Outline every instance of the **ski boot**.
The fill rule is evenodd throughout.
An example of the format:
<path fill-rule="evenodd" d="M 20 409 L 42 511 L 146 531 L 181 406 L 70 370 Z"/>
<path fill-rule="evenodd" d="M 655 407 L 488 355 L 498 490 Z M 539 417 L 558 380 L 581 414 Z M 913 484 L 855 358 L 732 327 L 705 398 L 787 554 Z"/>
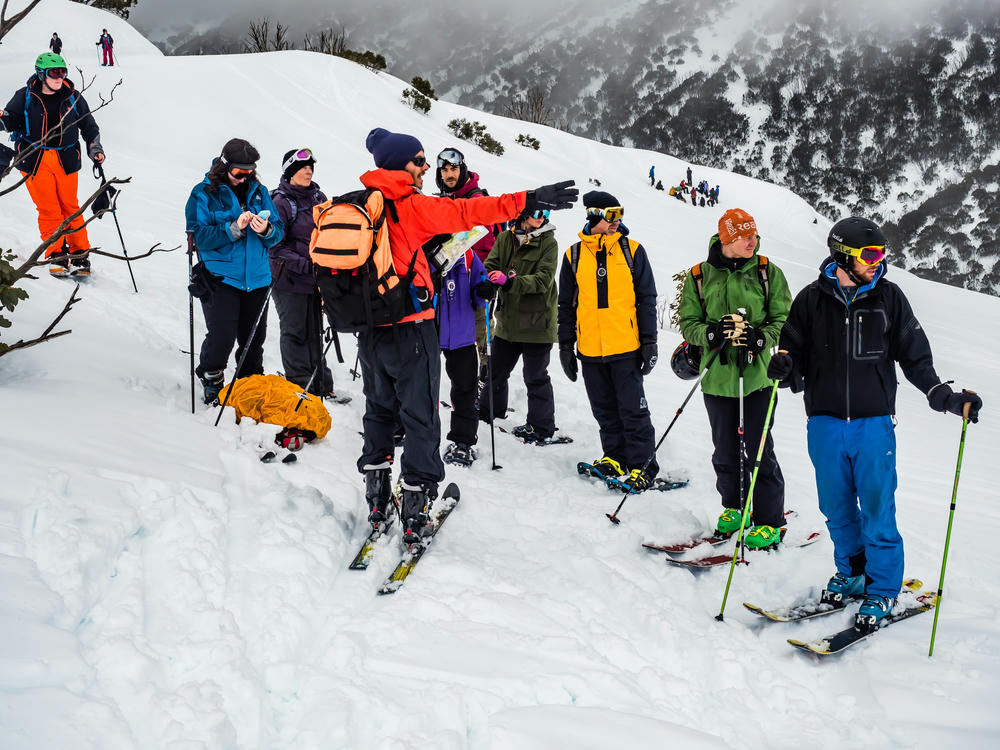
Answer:
<path fill-rule="evenodd" d="M 71 268 L 70 275 L 77 276 L 90 276 L 91 272 L 91 266 L 89 258 L 89 250 L 79 250 L 81 251 L 70 252 L 69 257 Z"/>
<path fill-rule="evenodd" d="M 780 544 L 781 538 L 781 534 L 780 529 L 772 526 L 760 524 L 762 525 L 754 525 L 744 537 L 744 543 L 748 549 L 760 550 L 771 548 L 775 548 Z"/>
<path fill-rule="evenodd" d="M 466 467 L 471 466 L 478 456 L 476 451 L 472 446 L 462 443 L 450 443 L 445 452 L 443 458 L 444 463 L 452 464 Z"/>
<path fill-rule="evenodd" d="M 369 510 L 368 520 L 374 529 L 383 531 L 391 525 L 392 517 L 390 506 L 392 493 L 391 480 L 391 465 L 387 462 L 377 465 L 365 465 L 363 469 L 365 477 L 365 495 Z"/>
<path fill-rule="evenodd" d="M 203 400 L 205 404 L 214 405 L 218 403 L 218 396 L 225 384 L 224 377 L 224 371 L 206 371 L 200 377 L 204 390 Z"/>
<path fill-rule="evenodd" d="M 403 520 L 403 541 L 408 546 L 418 544 L 433 532 L 433 527 L 430 517 L 430 508 L 436 496 L 436 488 L 429 488 L 419 485 L 412 485 L 404 481 L 401 485 L 402 503 L 401 516 Z"/>
<path fill-rule="evenodd" d="M 864 632 L 871 632 L 877 629 L 882 620 L 890 614 L 895 604 L 896 599 L 872 594 L 867 594 L 858 612 L 855 616 L 855 629 Z"/>
<path fill-rule="evenodd" d="M 621 483 L 630 493 L 637 494 L 647 489 L 652 486 L 653 479 L 641 469 L 632 469 L 628 475 Z"/>
<path fill-rule="evenodd" d="M 52 277 L 65 277 L 70 275 L 70 267 L 68 258 L 64 258 L 51 261 L 49 267 L 49 272 Z"/>
<path fill-rule="evenodd" d="M 853 576 L 845 575 L 838 572 L 833 575 L 827 584 L 821 595 L 821 603 L 837 604 L 846 599 L 863 596 L 865 591 L 866 579 L 864 574 Z"/>
<path fill-rule="evenodd" d="M 742 511 L 739 509 L 726 508 L 720 515 L 717 522 L 716 533 L 719 536 L 727 536 L 739 531 L 742 521 Z"/>

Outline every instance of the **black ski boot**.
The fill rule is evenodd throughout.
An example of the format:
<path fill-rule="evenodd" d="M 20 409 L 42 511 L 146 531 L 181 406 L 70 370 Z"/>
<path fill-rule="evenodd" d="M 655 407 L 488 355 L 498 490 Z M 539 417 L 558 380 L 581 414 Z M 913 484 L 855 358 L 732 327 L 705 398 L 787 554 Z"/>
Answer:
<path fill-rule="evenodd" d="M 419 485 L 412 485 L 405 482 L 401 484 L 402 494 L 402 504 L 401 513 L 404 529 L 403 540 L 405 544 L 410 545 L 416 544 L 432 533 L 433 529 L 430 518 L 430 508 L 436 496 L 436 488 L 432 485 L 426 487 Z"/>
<path fill-rule="evenodd" d="M 76 276 L 90 276 L 91 272 L 91 266 L 89 258 L 89 249 L 69 253 L 69 258 L 71 266 L 71 275 Z"/>
<path fill-rule="evenodd" d="M 377 465 L 365 465 L 364 469 L 365 481 L 365 494 L 370 513 L 368 519 L 373 528 L 384 530 L 391 524 L 392 516 L 390 506 L 392 490 L 391 485 L 391 465 L 387 462 Z"/>
<path fill-rule="evenodd" d="M 475 461 L 478 456 L 476 450 L 472 446 L 462 443 L 450 443 L 443 456 L 443 462 L 445 463 L 468 467 Z"/>
<path fill-rule="evenodd" d="M 200 376 L 204 391 L 203 400 L 205 404 L 214 405 L 218 403 L 218 396 L 225 384 L 224 371 L 207 371 Z"/>

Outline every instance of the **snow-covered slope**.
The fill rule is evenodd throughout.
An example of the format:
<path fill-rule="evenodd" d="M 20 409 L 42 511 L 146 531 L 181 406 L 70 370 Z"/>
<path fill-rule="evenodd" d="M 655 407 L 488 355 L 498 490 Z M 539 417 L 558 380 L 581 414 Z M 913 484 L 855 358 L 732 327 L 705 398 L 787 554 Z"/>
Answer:
<path fill-rule="evenodd" d="M 1000 731 L 994 703 L 1000 698 L 1000 614 L 990 586 L 997 578 L 995 531 L 1000 522 L 992 471 L 1000 365 L 992 337 L 999 300 L 893 272 L 928 330 L 941 376 L 984 394 L 984 421 L 970 428 L 935 657 L 926 658 L 930 617 L 899 625 L 839 659 L 817 664 L 790 650 L 785 638 L 816 636 L 847 623 L 847 616 L 797 626 L 765 625 L 737 606 L 743 600 L 780 604 L 824 582 L 832 570 L 830 543 L 764 556 L 737 570 L 724 624 L 716 622 L 726 570 L 694 576 L 642 551 L 643 540 L 679 540 L 711 525 L 718 511 L 706 416 L 694 398 L 659 453 L 662 467 L 692 476 L 687 490 L 629 499 L 615 528 L 604 517 L 621 498 L 577 478 L 573 464 L 600 451 L 581 383 L 570 384 L 553 363 L 558 423 L 575 444 L 536 450 L 497 434 L 498 473 L 483 459 L 470 470 L 448 469 L 463 490 L 463 502 L 412 580 L 395 597 L 376 597 L 374 589 L 395 562 L 394 548 L 385 544 L 367 574 L 345 570 L 367 526 L 360 478 L 354 469 L 363 398 L 346 365 L 335 367 L 336 387 L 356 398 L 332 409 L 334 427 L 327 439 L 304 449 L 297 465 L 263 465 L 256 458 L 276 428 L 188 413 L 186 260 L 180 251 L 136 262 L 137 296 L 124 265 L 101 259 L 65 324 L 73 335 L 0 359 L 0 748 L 612 748 L 670 743 L 679 747 L 996 747 Z M 134 178 L 120 199 L 120 224 L 132 255 L 159 241 L 170 247 L 183 243 L 183 203 L 227 138 L 245 136 L 260 148 L 264 183 L 274 185 L 283 151 L 306 144 L 318 153 L 316 180 L 330 193 L 352 190 L 371 163 L 363 138 L 374 125 L 414 134 L 431 154 L 456 142 L 444 126 L 452 117 L 480 120 L 508 149 L 501 159 L 459 143 L 492 194 L 572 177 L 586 190 L 594 178 L 627 206 L 626 222 L 649 250 L 662 295 L 671 296 L 671 274 L 702 259 L 720 211 L 684 205 L 648 188 L 647 169 L 679 180 L 687 165 L 665 155 L 616 148 L 437 101 L 427 117 L 399 102 L 404 83 L 335 58 L 297 52 L 250 56 L 165 58 L 121 21 L 73 2 L 47 0 L 3 42 L 0 90 L 22 86 L 52 30 L 59 29 L 70 61 L 97 78 L 88 100 L 124 79 L 112 105 L 98 113 L 110 174 Z M 899 521 L 907 546 L 907 573 L 936 585 L 960 427 L 959 419 L 930 412 L 922 395 L 904 382 L 899 393 Z M 738 205 L 756 216 L 767 253 L 797 290 L 813 278 L 829 224 L 789 191 L 725 172 L 696 168 L 696 177 L 722 186 L 723 208 Z M 800 530 L 821 528 L 800 398 L 781 394 L 775 442 Z M 37 335 L 70 295 L 69 283 L 43 278 L 31 283 L 4 341 Z M 36 239 L 34 208 L 21 190 L 1 200 L 0 246 L 28 253 Z M 688 389 L 662 362 L 646 383 L 658 433 L 666 426 Z M 96 68 L 93 42 L 103 26 L 115 36 L 121 67 Z M 570 245 L 583 218 L 580 209 L 554 214 L 560 245 Z M 108 218 L 90 228 L 94 243 L 115 250 L 118 236 Z M 280 369 L 273 312 L 264 367 Z M 524 131 L 542 141 L 539 153 L 513 144 Z M 512 406 L 523 414 L 526 391 L 513 379 Z M 660 350 L 666 358 L 680 336 L 663 330 Z M 482 428 L 479 449 L 488 456 L 489 432 Z"/>

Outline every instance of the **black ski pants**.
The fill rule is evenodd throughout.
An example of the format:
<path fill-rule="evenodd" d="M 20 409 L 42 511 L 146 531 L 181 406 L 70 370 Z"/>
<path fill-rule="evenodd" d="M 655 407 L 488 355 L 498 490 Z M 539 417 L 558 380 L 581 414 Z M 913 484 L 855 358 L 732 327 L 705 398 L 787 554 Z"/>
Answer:
<path fill-rule="evenodd" d="M 703 394 L 709 418 L 714 446 L 712 461 L 717 477 L 716 485 L 724 507 L 738 509 L 742 508 L 739 489 L 740 444 L 738 431 L 739 423 L 739 398 Z M 774 452 L 772 435 L 768 432 L 752 500 L 752 524 L 779 527 L 784 525 L 784 480 Z M 759 447 L 771 391 L 766 387 L 744 396 L 744 442 L 746 453 L 744 459 L 744 492 L 748 491 L 756 453 Z"/>
<path fill-rule="evenodd" d="M 438 334 L 433 319 L 376 328 L 373 332 L 362 332 L 358 338 L 359 356 L 366 405 L 364 417 L 364 448 L 357 465 L 360 472 L 367 465 L 376 465 L 393 460 L 394 452 L 393 434 L 399 421 L 405 431 L 401 464 L 401 477 L 407 484 L 423 486 L 436 494 L 438 484 L 446 475 L 440 453 L 441 427 L 438 408 L 440 384 L 440 352 Z"/>
<path fill-rule="evenodd" d="M 638 353 L 633 356 L 603 362 L 581 361 L 581 370 L 592 413 L 598 423 L 602 448 L 605 455 L 619 462 L 626 471 L 643 467 L 649 457 L 654 456 L 647 469 L 648 477 L 655 477 L 660 469 L 654 454 L 655 434 L 645 396 Z"/>
<path fill-rule="evenodd" d="M 493 386 L 493 414 L 501 418 L 506 415 L 508 400 L 508 384 L 509 378 L 518 360 L 523 357 L 523 375 L 528 397 L 527 424 L 531 425 L 541 438 L 551 437 L 555 432 L 553 387 L 547 371 L 552 347 L 552 343 L 536 343 L 514 342 L 498 337 L 493 337 L 491 343 L 490 374 Z M 480 397 L 480 420 L 490 422 L 489 394 L 484 392 Z"/>
<path fill-rule="evenodd" d="M 443 350 L 446 371 L 451 382 L 450 400 L 452 407 L 449 432 L 446 438 L 450 441 L 471 446 L 477 444 L 478 418 L 475 405 L 478 389 L 478 355 L 475 344 L 464 347 Z"/>
<path fill-rule="evenodd" d="M 304 389 L 316 370 L 309 392 L 321 396 L 333 391 L 333 377 L 323 355 L 323 322 L 321 306 L 321 297 L 318 291 L 309 294 L 275 289 L 272 294 L 279 317 L 280 331 L 280 348 L 284 377 Z"/>
<path fill-rule="evenodd" d="M 195 372 L 201 378 L 206 372 L 225 371 L 233 345 L 237 344 L 236 357 L 237 364 L 248 344 L 251 332 L 267 296 L 268 286 L 249 291 L 244 291 L 220 282 L 210 295 L 201 299 L 207 331 L 201 347 L 199 364 Z M 249 348 L 242 369 L 237 375 L 241 377 L 263 373 L 263 344 L 266 336 L 267 314 L 265 310 Z"/>

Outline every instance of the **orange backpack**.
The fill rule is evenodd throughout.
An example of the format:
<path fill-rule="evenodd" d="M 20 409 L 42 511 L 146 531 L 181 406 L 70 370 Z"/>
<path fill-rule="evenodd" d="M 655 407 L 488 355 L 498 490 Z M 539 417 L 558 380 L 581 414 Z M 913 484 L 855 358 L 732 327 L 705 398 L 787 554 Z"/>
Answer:
<path fill-rule="evenodd" d="M 393 262 L 386 217 L 386 208 L 392 221 L 399 222 L 393 203 L 377 189 L 366 189 L 335 197 L 313 208 L 314 228 L 310 242 L 310 253 L 314 271 L 331 327 L 338 332 L 357 332 L 397 322 L 405 316 L 426 308 L 411 290 L 415 272 L 416 252 L 404 276 L 397 275 Z"/>

